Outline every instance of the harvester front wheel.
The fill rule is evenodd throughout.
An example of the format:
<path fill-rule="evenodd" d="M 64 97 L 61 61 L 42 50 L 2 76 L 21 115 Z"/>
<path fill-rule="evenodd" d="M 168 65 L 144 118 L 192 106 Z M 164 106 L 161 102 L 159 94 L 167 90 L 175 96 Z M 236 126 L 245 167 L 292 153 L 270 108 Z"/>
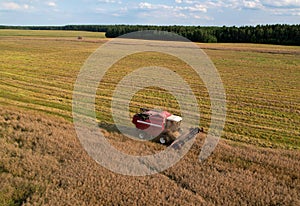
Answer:
<path fill-rule="evenodd" d="M 165 135 L 159 138 L 159 143 L 165 145 L 170 143 L 170 138 L 167 136 Z"/>
<path fill-rule="evenodd" d="M 146 133 L 142 131 L 139 131 L 138 135 L 139 139 L 145 140 L 147 137 Z"/>
<path fill-rule="evenodd" d="M 161 137 L 159 141 L 160 141 L 161 144 L 165 144 L 166 142 L 165 138 L 163 137 Z"/>

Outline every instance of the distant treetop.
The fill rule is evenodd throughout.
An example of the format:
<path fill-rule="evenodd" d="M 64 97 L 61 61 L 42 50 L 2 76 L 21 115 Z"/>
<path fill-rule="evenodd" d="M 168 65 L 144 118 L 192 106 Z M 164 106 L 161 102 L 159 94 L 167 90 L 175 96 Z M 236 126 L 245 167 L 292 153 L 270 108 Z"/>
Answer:
<path fill-rule="evenodd" d="M 177 25 L 169 26 L 137 25 L 77 25 L 55 26 L 0 26 L 0 29 L 46 30 L 65 30 L 82 31 L 101 32 L 105 32 L 107 38 L 113 38 L 132 32 L 146 30 L 153 30 L 173 32 L 195 42 L 214 43 L 256 43 L 269 44 L 292 45 L 296 45 L 300 46 L 300 24 L 296 25 L 278 24 L 274 25 L 241 26 L 241 27 L 232 26 L 230 27 L 226 26 L 220 27 L 214 26 L 210 27 L 206 26 L 205 27 L 199 26 L 181 26 Z"/>

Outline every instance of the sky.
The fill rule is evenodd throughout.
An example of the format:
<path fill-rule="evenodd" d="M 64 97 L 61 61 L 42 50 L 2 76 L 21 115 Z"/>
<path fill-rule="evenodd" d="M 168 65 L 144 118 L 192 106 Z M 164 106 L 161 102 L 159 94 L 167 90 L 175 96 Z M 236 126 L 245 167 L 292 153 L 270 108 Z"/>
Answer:
<path fill-rule="evenodd" d="M 25 0 L 0 0 L 0 25 L 58 25 L 81 24 L 144 24 L 159 25 L 179 25 L 230 26 L 237 25 L 235 26 L 266 24 L 300 24 L 300 0 L 202 0 L 145 0 L 141 1 L 133 0 L 129 1 L 121 0 Z"/>

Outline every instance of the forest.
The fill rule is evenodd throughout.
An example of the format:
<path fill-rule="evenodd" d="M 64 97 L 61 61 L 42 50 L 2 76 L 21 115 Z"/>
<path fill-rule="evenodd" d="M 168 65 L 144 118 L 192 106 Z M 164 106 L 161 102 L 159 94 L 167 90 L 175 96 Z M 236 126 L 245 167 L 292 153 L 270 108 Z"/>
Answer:
<path fill-rule="evenodd" d="M 0 26 L 0 29 L 15 29 L 38 30 L 65 30 L 82 31 L 101 32 L 105 32 L 107 38 L 114 38 L 134 31 L 151 30 L 166 31 L 175 33 L 184 37 L 194 42 L 215 43 L 253 43 L 268 44 L 291 45 L 296 45 L 300 46 L 300 24 L 293 25 L 281 24 L 277 24 L 273 25 L 242 26 L 241 27 L 231 26 L 224 26 L 220 27 L 214 26 L 181 26 L 177 25 L 169 26 L 137 25 L 77 25 L 55 26 Z"/>

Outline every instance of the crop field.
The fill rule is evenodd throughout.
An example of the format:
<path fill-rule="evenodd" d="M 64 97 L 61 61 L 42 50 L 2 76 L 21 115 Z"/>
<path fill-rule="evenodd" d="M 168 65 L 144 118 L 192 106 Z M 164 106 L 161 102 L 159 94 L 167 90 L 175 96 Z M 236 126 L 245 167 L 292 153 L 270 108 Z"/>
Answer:
<path fill-rule="evenodd" d="M 136 178 L 117 175 L 96 164 L 84 151 L 76 137 L 72 124 L 72 95 L 74 84 L 81 67 L 89 56 L 106 41 L 103 33 L 55 31 L 32 31 L 0 30 L 0 105 L 1 109 L 0 130 L 0 205 L 19 205 L 27 203 L 70 205 L 88 205 L 116 203 L 123 205 L 137 204 L 204 205 L 299 205 L 300 179 L 299 171 L 300 151 L 300 47 L 250 44 L 199 44 L 211 59 L 220 73 L 227 94 L 227 117 L 222 140 L 213 154 L 204 164 L 199 163 L 197 158 L 206 134 L 199 135 L 195 144 L 186 156 L 176 165 L 164 172 L 153 176 Z M 96 100 L 97 119 L 101 122 L 114 126 L 110 112 L 111 99 L 115 86 L 125 75 L 138 68 L 153 65 L 167 67 L 183 77 L 190 85 L 197 98 L 201 115 L 200 126 L 207 130 L 210 123 L 210 102 L 208 93 L 201 80 L 196 78 L 189 66 L 175 58 L 161 53 L 145 52 L 126 57 L 117 63 L 107 72 L 99 85 Z M 139 107 L 158 107 L 179 113 L 177 101 L 167 92 L 153 88 L 148 88 L 138 92 L 131 100 L 130 109 L 131 114 L 137 112 Z M 105 135 L 118 149 L 131 154 L 140 154 L 148 151 L 152 153 L 165 148 L 155 143 L 133 141 L 112 130 L 106 128 Z M 77 36 L 82 36 L 83 40 L 78 40 Z"/>
<path fill-rule="evenodd" d="M 97 32 L 98 33 L 94 32 L 74 31 L 70 31 L 48 30 L 22 30 L 22 32 L 18 31 L 20 30 L 3 29 L 1 30 L 0 31 L 0 37 L 49 37 L 61 38 L 64 37 L 77 37 L 96 38 L 105 38 L 105 33 Z"/>

